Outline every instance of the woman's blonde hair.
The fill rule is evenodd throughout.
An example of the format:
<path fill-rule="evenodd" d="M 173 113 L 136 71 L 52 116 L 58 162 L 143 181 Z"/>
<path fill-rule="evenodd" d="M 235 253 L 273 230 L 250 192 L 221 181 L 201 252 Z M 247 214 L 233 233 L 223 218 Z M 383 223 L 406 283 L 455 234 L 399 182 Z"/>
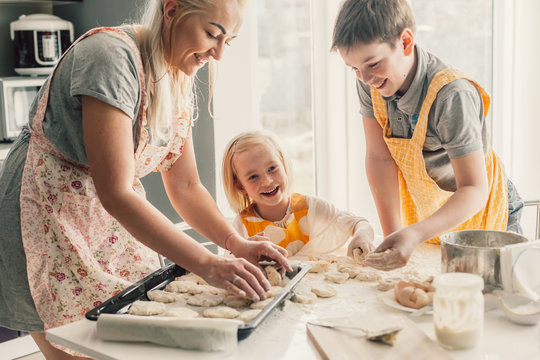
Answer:
<path fill-rule="evenodd" d="M 191 114 L 196 104 L 196 99 L 194 95 L 194 78 L 185 74 L 178 69 L 170 66 L 165 59 L 163 39 L 164 21 L 163 6 L 167 0 L 148 0 L 141 22 L 144 28 L 144 34 L 141 40 L 141 53 L 145 74 L 145 81 L 147 96 L 147 121 L 153 137 L 167 142 L 172 122 L 184 114 Z M 175 12 L 168 30 L 169 49 L 174 43 L 173 29 L 189 16 L 208 12 L 212 10 L 216 2 L 224 0 L 177 0 L 179 6 Z M 214 78 L 214 61 L 210 58 L 209 65 L 210 99 Z M 237 0 L 240 6 L 244 6 L 246 0 Z"/>
<path fill-rule="evenodd" d="M 286 193 L 291 194 L 292 174 L 292 168 L 290 160 L 272 133 L 265 131 L 251 131 L 245 132 L 238 135 L 231 140 L 226 147 L 222 163 L 222 173 L 224 190 L 231 208 L 238 214 L 252 203 L 252 199 L 245 193 L 241 191 L 241 187 L 233 162 L 235 155 L 249 150 L 258 145 L 262 145 L 267 147 L 276 154 L 281 161 L 284 171 L 288 179 Z"/>

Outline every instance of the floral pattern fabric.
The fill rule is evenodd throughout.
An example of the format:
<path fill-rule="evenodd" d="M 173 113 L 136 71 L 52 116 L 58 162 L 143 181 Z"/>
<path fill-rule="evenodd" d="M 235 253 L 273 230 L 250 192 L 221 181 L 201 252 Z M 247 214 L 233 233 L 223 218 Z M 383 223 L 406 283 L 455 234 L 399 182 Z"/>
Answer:
<path fill-rule="evenodd" d="M 29 286 L 38 313 L 44 323 L 45 330 L 81 319 L 86 312 L 157 269 L 159 265 L 157 254 L 131 236 L 101 205 L 88 166 L 76 163 L 62 155 L 44 135 L 42 125 L 47 105 L 51 75 L 39 103 L 35 117 L 22 179 L 20 202 L 21 208 L 21 227 L 24 250 L 26 255 Z M 165 147 L 149 146 L 145 113 L 146 103 L 142 100 L 138 115 L 141 130 L 134 158 L 135 166 L 134 190 L 144 198 L 144 190 L 139 178 L 154 170 L 160 171 L 170 169 L 182 152 L 185 140 L 190 135 L 191 117 L 180 118 L 173 127 L 173 137 Z M 89 31 L 76 42 L 99 31 L 106 31 L 124 40 L 138 53 L 138 47 L 127 34 L 117 28 L 100 28 Z M 142 99 L 146 99 L 142 61 L 138 65 Z"/>

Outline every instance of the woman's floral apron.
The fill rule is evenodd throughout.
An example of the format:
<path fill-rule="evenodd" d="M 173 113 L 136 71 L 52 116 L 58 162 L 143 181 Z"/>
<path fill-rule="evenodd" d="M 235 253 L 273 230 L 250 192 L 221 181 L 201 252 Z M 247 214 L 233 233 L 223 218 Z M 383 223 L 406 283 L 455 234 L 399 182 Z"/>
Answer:
<path fill-rule="evenodd" d="M 423 146 L 426 136 L 429 111 L 440 89 L 445 85 L 459 78 L 467 79 L 476 87 L 482 97 L 484 105 L 484 116 L 486 116 L 489 108 L 490 100 L 485 90 L 464 74 L 454 69 L 446 69 L 437 73 L 431 82 L 425 99 L 422 105 L 417 124 L 411 139 L 391 138 L 391 131 L 386 110 L 386 104 L 377 90 L 372 87 L 371 94 L 375 117 L 383 129 L 384 139 L 392 156 L 398 167 L 402 225 L 407 226 L 429 217 L 444 204 L 453 193 L 441 189 L 427 173 L 423 155 Z M 507 180 L 502 163 L 490 147 L 485 157 L 489 190 L 489 197 L 485 207 L 471 218 L 452 230 L 481 229 L 506 231 L 508 216 L 508 201 Z M 440 240 L 436 237 L 427 241 L 438 244 Z"/>
<path fill-rule="evenodd" d="M 54 72 L 48 80 L 33 120 L 30 141 L 22 179 L 20 202 L 21 208 L 21 230 L 27 265 L 27 272 L 30 290 L 38 313 L 44 323 L 45 330 L 80 319 L 89 310 L 155 270 L 159 267 L 157 254 L 132 237 L 102 206 L 97 196 L 90 170 L 87 165 L 79 164 L 63 156 L 45 136 L 42 125 L 48 102 L 49 88 Z M 191 124 L 191 116 L 180 117 L 174 126 L 172 140 L 164 147 L 153 146 L 148 143 L 149 135 L 146 129 L 146 97 L 143 66 L 139 56 L 138 67 L 141 91 L 138 119 L 140 131 L 134 157 L 135 167 L 134 190 L 144 198 L 145 192 L 139 179 L 152 171 L 169 170 L 182 152 L 185 140 L 189 135 Z M 86 33 L 73 44 L 92 34 L 105 31 L 125 41 L 139 54 L 138 46 L 125 32 L 115 28 L 97 28 Z"/>

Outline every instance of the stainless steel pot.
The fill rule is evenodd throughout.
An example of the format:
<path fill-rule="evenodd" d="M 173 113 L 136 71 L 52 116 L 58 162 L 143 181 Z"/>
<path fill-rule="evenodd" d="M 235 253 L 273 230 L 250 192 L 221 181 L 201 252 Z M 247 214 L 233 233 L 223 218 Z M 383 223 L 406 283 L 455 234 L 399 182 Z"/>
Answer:
<path fill-rule="evenodd" d="M 500 270 L 500 249 L 504 246 L 529 241 L 523 236 L 513 233 L 499 231 L 479 230 L 465 230 L 446 233 L 440 237 L 441 245 L 441 257 L 442 255 L 441 268 L 441 272 L 462 272 L 478 274 L 484 278 L 484 293 L 503 288 Z"/>

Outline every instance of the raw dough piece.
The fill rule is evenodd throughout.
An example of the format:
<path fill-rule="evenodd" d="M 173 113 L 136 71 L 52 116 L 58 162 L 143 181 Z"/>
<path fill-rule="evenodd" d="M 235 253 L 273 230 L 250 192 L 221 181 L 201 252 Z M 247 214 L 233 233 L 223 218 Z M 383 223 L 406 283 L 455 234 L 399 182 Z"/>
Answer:
<path fill-rule="evenodd" d="M 204 307 L 211 306 L 216 306 L 222 303 L 224 298 L 222 295 L 219 295 L 207 293 L 202 293 L 194 295 L 193 296 L 187 299 L 187 303 L 191 305 Z"/>
<path fill-rule="evenodd" d="M 185 307 L 173 307 L 166 311 L 163 315 L 164 316 L 170 317 L 187 318 L 194 318 L 199 316 L 199 313 L 195 311 Z"/>
<path fill-rule="evenodd" d="M 241 313 L 240 314 L 236 319 L 240 320 L 246 323 L 254 319 L 261 311 L 260 309 L 249 309 L 251 310 L 247 310 Z"/>
<path fill-rule="evenodd" d="M 165 291 L 171 292 L 182 293 L 200 294 L 202 291 L 198 285 L 194 282 L 190 281 L 182 281 L 176 280 L 171 282 L 165 287 Z"/>
<path fill-rule="evenodd" d="M 266 293 L 267 298 L 272 298 L 276 296 L 283 291 L 283 287 L 279 286 L 272 286 Z"/>
<path fill-rule="evenodd" d="M 331 281 L 331 282 L 340 284 L 345 282 L 349 277 L 349 274 L 344 272 L 329 272 L 325 274 L 325 280 Z"/>
<path fill-rule="evenodd" d="M 225 297 L 223 303 L 227 306 L 235 308 L 245 307 L 249 305 L 251 302 L 251 300 L 247 298 L 233 295 L 230 295 Z"/>
<path fill-rule="evenodd" d="M 391 289 L 395 286 L 395 284 L 399 282 L 401 280 L 398 278 L 388 278 L 380 280 L 376 287 L 378 290 L 383 291 L 387 291 Z"/>
<path fill-rule="evenodd" d="M 210 285 L 197 285 L 197 291 L 201 291 L 198 293 L 208 293 L 213 294 L 226 296 L 227 291 L 223 289 L 218 288 Z"/>
<path fill-rule="evenodd" d="M 201 277 L 193 273 L 188 273 L 188 274 L 180 276 L 175 278 L 175 281 L 190 281 L 200 285 L 208 285 L 208 283 Z"/>
<path fill-rule="evenodd" d="M 430 291 L 430 284 L 428 285 L 420 283 L 413 283 L 404 281 L 400 281 L 395 285 L 394 290 L 394 295 L 397 302 L 404 306 L 416 309 L 419 309 L 431 303 L 432 301 L 434 292 Z"/>
<path fill-rule="evenodd" d="M 292 301 L 296 303 L 305 304 L 310 304 L 315 302 L 317 298 L 317 296 L 312 292 L 298 291 L 300 292 L 295 292 L 292 298 Z"/>
<path fill-rule="evenodd" d="M 184 299 L 184 298 L 183 294 L 169 292 L 161 290 L 152 290 L 147 292 L 147 296 L 150 300 L 158 302 L 167 303 L 169 303 L 179 301 Z"/>
<path fill-rule="evenodd" d="M 332 286 L 328 284 L 315 284 L 311 289 L 311 291 L 321 298 L 326 298 L 335 296 L 337 293 L 336 289 Z"/>
<path fill-rule="evenodd" d="M 128 313 L 132 315 L 138 315 L 147 316 L 160 314 L 166 310 L 166 305 L 160 302 L 150 301 L 144 301 L 138 300 L 134 302 L 129 308 Z"/>
<path fill-rule="evenodd" d="M 360 248 L 356 248 L 352 250 L 353 258 L 357 263 L 362 264 L 367 254 L 363 252 Z"/>
<path fill-rule="evenodd" d="M 338 264 L 337 269 L 338 271 L 343 273 L 347 273 L 351 279 L 356 277 L 359 272 L 361 271 L 357 266 L 350 264 Z"/>
<path fill-rule="evenodd" d="M 330 266 L 330 262 L 322 260 L 318 261 L 317 261 L 310 263 L 311 265 L 310 273 L 319 273 L 328 271 Z"/>
<path fill-rule="evenodd" d="M 282 279 L 280 273 L 272 266 L 267 266 L 264 268 L 271 286 L 276 286 L 280 285 Z"/>
<path fill-rule="evenodd" d="M 377 281 L 381 280 L 382 277 L 378 272 L 374 271 L 361 271 L 357 274 L 356 279 L 360 281 L 364 281 L 368 282 Z"/>
<path fill-rule="evenodd" d="M 355 264 L 355 263 L 354 259 L 348 256 L 337 256 L 336 259 L 335 258 L 337 264 Z"/>
<path fill-rule="evenodd" d="M 225 306 L 219 306 L 215 307 L 209 308 L 203 311 L 203 316 L 209 318 L 224 318 L 229 319 L 236 318 L 240 313 L 236 310 L 232 308 Z"/>
<path fill-rule="evenodd" d="M 274 298 L 267 298 L 267 299 L 257 302 L 252 303 L 250 306 L 250 308 L 255 309 L 262 309 L 268 305 L 273 299 Z"/>

